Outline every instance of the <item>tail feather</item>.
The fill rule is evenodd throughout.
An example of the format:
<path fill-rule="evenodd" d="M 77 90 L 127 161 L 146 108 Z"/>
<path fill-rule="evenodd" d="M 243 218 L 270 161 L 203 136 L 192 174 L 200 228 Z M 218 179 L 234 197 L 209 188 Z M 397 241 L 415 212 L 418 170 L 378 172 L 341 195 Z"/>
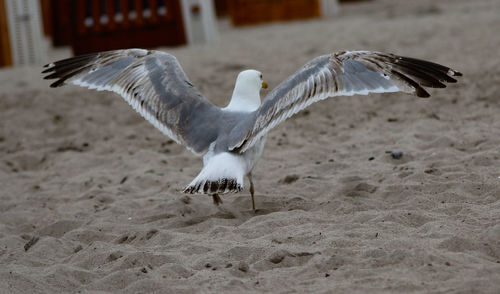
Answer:
<path fill-rule="evenodd" d="M 226 178 L 222 178 L 214 181 L 208 180 L 202 180 L 193 184 L 193 183 L 184 188 L 183 192 L 191 194 L 197 193 L 212 194 L 216 193 L 221 194 L 232 192 L 237 192 L 241 191 L 243 187 L 236 179 Z"/>
<path fill-rule="evenodd" d="M 191 194 L 197 193 L 204 194 L 221 194 L 233 192 L 240 192 L 243 188 L 243 177 L 245 173 L 245 162 L 240 155 L 225 152 L 215 155 L 209 159 L 202 170 L 192 182 L 184 188 L 183 192 Z"/>

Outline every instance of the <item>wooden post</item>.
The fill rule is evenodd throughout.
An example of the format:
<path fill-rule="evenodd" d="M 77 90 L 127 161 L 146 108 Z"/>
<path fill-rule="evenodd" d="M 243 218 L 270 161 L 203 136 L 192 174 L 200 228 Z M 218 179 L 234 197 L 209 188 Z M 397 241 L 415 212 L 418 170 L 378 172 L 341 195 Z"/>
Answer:
<path fill-rule="evenodd" d="M 70 24 L 74 26 L 76 22 L 76 30 L 77 30 L 79 34 L 84 34 L 88 29 L 85 24 L 86 16 L 86 1 L 82 0 L 77 0 L 75 4 L 74 0 L 72 4 L 70 7 L 73 11 L 76 11 L 76 15 L 73 15 L 73 23 Z M 76 37 L 72 34 L 70 34 L 70 37 L 73 38 Z M 72 39 L 68 41 L 72 42 L 71 41 Z"/>
<path fill-rule="evenodd" d="M 151 12 L 151 14 L 150 21 L 153 23 L 158 23 L 158 5 L 157 1 L 153 0 L 149 0 L 149 8 Z"/>
<path fill-rule="evenodd" d="M 115 18 L 115 12 L 116 14 L 115 7 L 115 2 L 113 1 L 106 1 L 106 14 L 108 18 L 108 24 L 106 25 L 106 29 L 109 31 L 114 31 L 116 27 Z"/>
<path fill-rule="evenodd" d="M 101 1 L 99 0 L 93 0 L 91 3 L 91 14 L 93 21 L 93 30 L 96 32 L 100 32 L 101 30 Z"/>
<path fill-rule="evenodd" d="M 229 0 L 227 2 L 232 23 L 237 26 L 244 25 L 250 25 L 260 23 L 276 21 L 285 21 L 301 19 L 306 19 L 321 16 L 320 0 L 262 0 L 258 1 L 254 0 Z"/>
<path fill-rule="evenodd" d="M 52 37 L 53 33 L 52 17 L 51 12 L 51 5 L 50 0 L 40 0 L 40 6 L 42 17 L 43 29 L 44 35 L 48 37 Z"/>
<path fill-rule="evenodd" d="M 140 26 L 142 26 L 144 21 L 143 10 L 143 5 L 142 0 L 135 0 L 134 3 L 134 10 L 136 14 L 136 16 L 135 23 Z"/>
<path fill-rule="evenodd" d="M 128 0 L 120 0 L 120 8 L 122 15 L 123 18 L 122 23 L 123 28 L 127 28 L 130 26 L 129 15 L 130 12 Z"/>
<path fill-rule="evenodd" d="M 0 67 L 7 66 L 12 66 L 13 63 L 12 58 L 8 26 L 6 10 L 5 2 L 4 0 L 0 0 Z"/>

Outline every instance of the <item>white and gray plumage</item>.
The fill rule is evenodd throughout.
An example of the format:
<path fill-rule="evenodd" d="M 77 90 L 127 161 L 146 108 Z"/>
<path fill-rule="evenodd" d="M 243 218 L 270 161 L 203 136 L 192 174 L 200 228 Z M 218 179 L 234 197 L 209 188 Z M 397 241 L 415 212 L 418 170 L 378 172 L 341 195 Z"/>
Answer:
<path fill-rule="evenodd" d="M 217 107 L 207 100 L 190 82 L 175 57 L 165 52 L 137 49 L 127 49 L 84 55 L 55 62 L 47 65 L 45 79 L 57 79 L 50 87 L 56 87 L 69 83 L 93 89 L 111 91 L 119 94 L 140 114 L 162 132 L 197 155 L 203 155 L 204 167 L 195 179 L 183 190 L 187 193 L 202 193 L 211 195 L 216 204 L 222 203 L 219 194 L 241 191 L 245 174 L 249 178 L 252 203 L 254 209 L 254 189 L 252 179 L 252 169 L 261 155 L 268 132 L 275 126 L 311 104 L 329 97 L 371 93 L 404 92 L 423 97 L 431 96 L 423 87 L 444 88 L 445 82 L 455 83 L 453 76 L 461 76 L 460 72 L 432 62 L 385 53 L 365 51 L 344 51 L 317 57 L 309 62 L 271 91 L 261 103 L 260 90 L 266 86 L 261 73 L 255 70 L 245 70 L 238 75 L 230 103 L 224 108 Z"/>

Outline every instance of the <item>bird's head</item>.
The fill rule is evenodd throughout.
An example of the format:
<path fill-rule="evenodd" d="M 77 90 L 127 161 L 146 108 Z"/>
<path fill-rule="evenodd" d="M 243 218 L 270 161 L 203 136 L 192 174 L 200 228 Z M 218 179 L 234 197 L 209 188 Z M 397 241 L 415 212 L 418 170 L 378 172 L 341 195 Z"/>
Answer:
<path fill-rule="evenodd" d="M 262 79 L 262 73 L 256 70 L 246 70 L 239 73 L 235 85 L 231 101 L 227 108 L 232 110 L 245 111 L 252 111 L 256 109 L 260 106 L 260 90 L 268 87 L 266 82 Z"/>
<path fill-rule="evenodd" d="M 268 86 L 267 84 L 263 79 L 263 77 L 261 72 L 256 70 L 251 69 L 249 70 L 245 70 L 239 73 L 238 77 L 237 78 L 235 87 L 241 86 L 251 88 L 254 90 L 257 89 L 260 91 L 260 89 L 264 88 L 265 90 Z"/>

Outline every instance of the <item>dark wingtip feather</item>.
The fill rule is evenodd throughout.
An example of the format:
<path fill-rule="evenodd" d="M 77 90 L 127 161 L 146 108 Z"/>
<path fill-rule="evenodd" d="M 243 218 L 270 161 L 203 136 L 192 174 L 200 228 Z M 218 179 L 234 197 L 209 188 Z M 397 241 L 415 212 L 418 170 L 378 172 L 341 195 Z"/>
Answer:
<path fill-rule="evenodd" d="M 44 77 L 44 79 L 48 79 L 48 80 L 52 79 L 61 78 L 61 73 L 55 72 L 52 73 Z"/>
<path fill-rule="evenodd" d="M 447 86 L 443 83 L 457 83 L 457 80 L 451 76 L 462 77 L 462 73 L 454 70 L 450 68 L 433 62 L 407 57 L 398 57 L 395 63 L 410 69 L 408 79 L 412 81 L 415 77 L 412 75 L 414 71 L 422 73 L 426 76 L 430 77 L 430 80 L 426 79 L 423 84 L 421 80 L 416 79 L 416 83 L 421 86 L 427 87 L 440 88 L 444 88 Z M 415 85 L 411 84 L 415 89 L 415 93 L 420 97 L 429 97 L 430 95 L 422 88 L 415 87 Z M 403 70 L 403 75 L 407 74 Z M 432 79 L 434 82 L 429 84 Z M 419 76 L 416 78 L 420 78 L 423 76 Z"/>
<path fill-rule="evenodd" d="M 449 76 L 448 75 L 445 81 L 449 83 L 457 83 L 457 80 Z"/>
<path fill-rule="evenodd" d="M 434 63 L 426 61 L 410 58 L 404 57 L 400 57 L 394 62 L 406 68 L 412 68 L 416 70 L 424 73 L 440 81 L 440 82 L 455 83 L 458 81 L 450 76 L 456 76 L 455 71 L 447 67 Z"/>
<path fill-rule="evenodd" d="M 397 71 L 393 70 L 392 73 L 392 74 L 397 76 L 408 83 L 414 90 L 415 95 L 422 98 L 426 98 L 430 97 L 430 95 L 425 89 L 412 79 L 401 73 Z"/>
<path fill-rule="evenodd" d="M 421 86 L 425 87 L 436 88 L 445 88 L 446 86 L 437 78 L 431 74 L 430 74 L 425 70 L 414 66 L 401 64 L 401 66 L 397 66 L 401 63 L 395 63 L 395 69 L 396 69 L 409 78 L 413 80 Z"/>
<path fill-rule="evenodd" d="M 446 85 L 443 83 L 439 81 L 436 82 L 431 86 L 428 87 L 435 88 L 446 88 Z"/>
<path fill-rule="evenodd" d="M 99 56 L 99 53 L 92 53 L 84 55 L 68 58 L 44 65 L 42 74 L 49 74 L 43 77 L 47 80 L 54 79 L 59 79 L 49 86 L 53 88 L 64 85 L 65 81 L 73 76 L 86 69 L 91 60 Z"/>
<path fill-rule="evenodd" d="M 41 73 L 43 74 L 53 72 L 55 70 L 54 67 L 52 67 L 44 69 Z"/>
<path fill-rule="evenodd" d="M 416 89 L 416 95 L 421 98 L 429 98 L 431 96 L 427 91 L 422 88 L 418 89 Z"/>
<path fill-rule="evenodd" d="M 51 84 L 50 85 L 51 88 L 55 88 L 59 87 L 63 85 L 65 80 L 64 79 L 60 79 L 55 82 Z"/>
<path fill-rule="evenodd" d="M 436 63 L 425 60 L 408 57 L 400 57 L 400 59 L 401 59 L 408 62 L 426 67 L 434 69 L 442 72 L 447 73 L 450 71 L 450 68 Z"/>

